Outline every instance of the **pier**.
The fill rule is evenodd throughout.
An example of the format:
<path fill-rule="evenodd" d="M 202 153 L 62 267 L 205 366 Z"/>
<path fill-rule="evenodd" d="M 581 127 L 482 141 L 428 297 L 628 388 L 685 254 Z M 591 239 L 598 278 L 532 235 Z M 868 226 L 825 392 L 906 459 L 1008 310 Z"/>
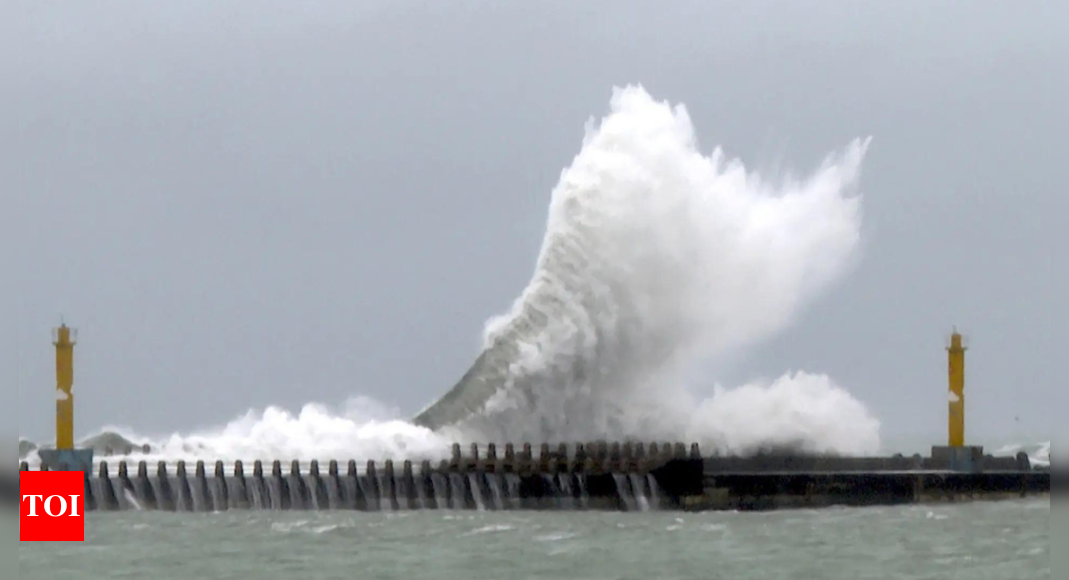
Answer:
<path fill-rule="evenodd" d="M 466 455 L 454 444 L 452 458 L 433 465 L 430 461 L 372 462 L 312 461 L 304 471 L 299 461 L 237 463 L 118 463 L 114 473 L 104 460 L 93 473 L 85 473 L 85 504 L 87 511 L 149 510 L 171 512 L 219 512 L 237 510 L 308 511 L 339 510 L 378 512 L 416 510 L 541 510 L 643 511 L 656 510 L 706 511 L 723 510 L 752 511 L 777 509 L 934 503 L 1049 496 L 1050 471 L 1032 469 L 1027 454 L 1002 458 L 981 455 L 970 471 L 956 470 L 949 456 L 848 458 L 777 454 L 748 457 L 703 457 L 697 445 L 625 443 L 541 445 L 537 455 L 526 443 L 518 450 L 508 443 L 501 457 L 492 443 L 483 450 L 473 444 Z"/>

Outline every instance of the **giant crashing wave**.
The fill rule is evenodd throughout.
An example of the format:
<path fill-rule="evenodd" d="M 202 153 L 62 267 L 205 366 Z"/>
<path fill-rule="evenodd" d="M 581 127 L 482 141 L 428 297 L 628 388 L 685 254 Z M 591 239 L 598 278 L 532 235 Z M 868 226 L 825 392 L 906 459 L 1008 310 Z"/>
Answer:
<path fill-rule="evenodd" d="M 684 390 L 685 377 L 701 360 L 755 343 L 785 328 L 804 305 L 840 277 L 855 254 L 860 229 L 860 199 L 850 195 L 869 141 L 855 141 L 841 154 L 828 157 L 820 168 L 804 181 L 786 179 L 773 187 L 736 160 L 726 160 L 718 148 L 710 156 L 699 153 L 695 131 L 685 108 L 655 101 L 639 86 L 614 90 L 610 112 L 597 127 L 589 121 L 583 146 L 552 193 L 546 234 L 532 279 L 509 313 L 488 322 L 482 352 L 456 385 L 415 417 L 414 423 L 435 430 L 465 435 L 468 439 L 544 441 L 678 437 L 715 440 L 717 427 L 704 420 L 724 414 Z M 793 408 L 793 416 L 814 419 L 808 430 L 784 429 L 800 448 L 831 421 L 842 422 L 844 404 L 860 421 L 847 426 L 839 439 L 863 442 L 866 451 L 878 444 L 878 424 L 859 403 L 825 380 L 810 408 Z"/>

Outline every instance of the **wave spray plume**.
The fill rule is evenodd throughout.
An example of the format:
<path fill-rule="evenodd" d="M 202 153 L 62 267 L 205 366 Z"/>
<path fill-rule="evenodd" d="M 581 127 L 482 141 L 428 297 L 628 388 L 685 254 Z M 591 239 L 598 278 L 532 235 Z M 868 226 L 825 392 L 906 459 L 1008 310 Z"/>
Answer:
<path fill-rule="evenodd" d="M 581 149 L 552 192 L 545 236 L 532 279 L 508 312 L 487 322 L 482 353 L 455 387 L 419 414 L 413 425 L 363 399 L 338 412 L 312 403 L 295 415 L 275 408 L 249 413 L 218 429 L 149 441 L 124 430 L 130 441 L 150 443 L 153 458 L 253 459 L 348 457 L 363 459 L 430 456 L 447 453 L 449 441 L 556 442 L 599 439 L 690 440 L 709 450 L 742 454 L 766 447 L 790 447 L 804 451 L 861 454 L 879 451 L 879 424 L 860 403 L 824 375 L 799 372 L 733 389 L 691 381 L 700 363 L 755 344 L 786 328 L 806 304 L 842 276 L 857 252 L 861 219 L 860 198 L 853 194 L 868 141 L 854 141 L 804 179 L 770 183 L 718 149 L 701 154 L 687 109 L 654 100 L 642 87 L 614 89 L 609 112 L 597 125 L 591 119 Z M 688 386 L 713 392 L 705 401 L 688 391 Z"/>
<path fill-rule="evenodd" d="M 552 193 L 546 234 L 532 279 L 509 313 L 487 322 L 482 354 L 455 387 L 416 417 L 416 424 L 487 440 L 570 440 L 679 437 L 682 430 L 707 443 L 747 447 L 752 444 L 799 443 L 812 448 L 870 451 L 878 446 L 878 425 L 857 402 L 820 375 L 786 375 L 772 387 L 750 386 L 751 396 L 720 396 L 694 410 L 696 404 L 682 388 L 684 374 L 703 358 L 751 344 L 784 328 L 804 305 L 844 273 L 857 249 L 861 217 L 859 197 L 850 195 L 869 141 L 855 141 L 806 179 L 771 185 L 719 150 L 702 155 L 686 108 L 653 100 L 641 86 L 614 90 L 610 112 L 597 127 L 590 121 L 582 148 Z M 742 405 L 745 417 L 770 412 L 757 437 L 704 429 L 694 418 L 727 418 L 732 405 Z M 784 421 L 804 424 L 804 429 L 788 428 L 791 441 L 776 441 L 775 427 Z M 825 441 L 829 424 L 837 424 L 833 441 Z M 791 405 L 789 413 L 774 413 L 787 401 Z M 732 429 L 745 430 L 753 426 L 733 422 Z M 843 417 L 857 417 L 856 422 L 842 426 Z"/>

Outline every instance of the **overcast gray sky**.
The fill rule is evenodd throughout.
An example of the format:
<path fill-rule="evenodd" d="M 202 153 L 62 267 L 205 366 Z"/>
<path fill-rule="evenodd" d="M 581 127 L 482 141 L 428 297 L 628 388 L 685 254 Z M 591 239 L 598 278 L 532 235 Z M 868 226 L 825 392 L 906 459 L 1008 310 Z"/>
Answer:
<path fill-rule="evenodd" d="M 1065 173 L 1063 164 L 1069 96 L 1069 9 L 1057 2 L 286 2 L 248 0 L 229 2 L 19 2 L 0 35 L 3 205 L 3 380 L 17 388 L 19 433 L 41 439 L 52 435 L 54 370 L 50 331 L 62 315 L 81 332 L 76 354 L 77 432 L 82 435 L 112 423 L 154 434 L 220 424 L 252 407 L 342 402 L 351 395 L 368 394 L 409 415 L 446 390 L 474 360 L 484 320 L 505 310 L 527 283 L 541 243 L 550 191 L 580 145 L 586 119 L 606 113 L 613 84 L 642 83 L 655 98 L 686 103 L 706 151 L 718 143 L 756 169 L 792 168 L 800 174 L 856 136 L 874 136 L 863 174 L 865 246 L 861 265 L 790 329 L 713 376 L 725 386 L 794 369 L 828 373 L 873 409 L 887 439 L 940 440 L 945 436 L 945 337 L 955 323 L 971 337 L 967 388 L 970 435 L 988 441 L 1049 436 L 1055 409 L 1066 404 L 1063 375 L 1052 366 L 1069 347 L 1053 322 L 1066 323 L 1066 269 L 1053 248 L 1067 247 Z"/>

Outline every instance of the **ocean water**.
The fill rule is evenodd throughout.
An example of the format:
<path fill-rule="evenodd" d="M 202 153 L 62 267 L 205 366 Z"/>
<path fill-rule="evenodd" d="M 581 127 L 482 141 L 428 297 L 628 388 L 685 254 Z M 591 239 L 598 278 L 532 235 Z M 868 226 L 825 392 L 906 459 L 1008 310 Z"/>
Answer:
<path fill-rule="evenodd" d="M 991 503 L 792 511 L 766 513 L 412 512 L 388 514 L 352 512 L 310 513 L 237 512 L 208 514 L 141 512 L 88 514 L 85 544 L 18 544 L 20 579 L 210 578 L 215 579 L 373 578 L 424 579 L 692 579 L 791 578 L 852 580 L 870 578 L 1001 580 L 1049 579 L 1051 575 L 1051 503 L 1046 499 Z"/>

